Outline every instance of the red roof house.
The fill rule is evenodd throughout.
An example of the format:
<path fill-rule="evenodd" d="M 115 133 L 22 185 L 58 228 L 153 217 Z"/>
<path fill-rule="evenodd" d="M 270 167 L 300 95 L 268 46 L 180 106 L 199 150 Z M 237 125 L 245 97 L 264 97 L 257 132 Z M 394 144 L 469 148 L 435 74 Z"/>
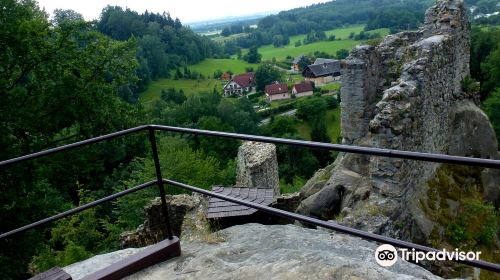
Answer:
<path fill-rule="evenodd" d="M 292 89 L 292 94 L 295 94 L 297 98 L 298 97 L 307 96 L 313 95 L 313 87 L 311 83 L 309 82 L 302 82 L 304 83 L 295 84 Z"/>
<path fill-rule="evenodd" d="M 266 85 L 265 88 L 265 93 L 268 101 L 270 102 L 275 100 L 286 99 L 290 98 L 290 96 L 288 92 L 288 88 L 287 84 L 283 84 L 275 83 L 277 84 Z"/>

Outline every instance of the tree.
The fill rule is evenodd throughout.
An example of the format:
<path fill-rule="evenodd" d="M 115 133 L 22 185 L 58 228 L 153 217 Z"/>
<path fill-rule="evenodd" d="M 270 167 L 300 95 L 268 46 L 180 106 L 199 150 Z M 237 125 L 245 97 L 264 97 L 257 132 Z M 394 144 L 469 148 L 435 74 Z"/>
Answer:
<path fill-rule="evenodd" d="M 327 102 L 323 98 L 319 97 L 310 97 L 312 98 L 303 99 L 299 100 L 296 107 L 297 109 L 297 117 L 306 120 L 314 120 L 318 119 L 323 116 L 328 106 Z"/>
<path fill-rule="evenodd" d="M 251 47 L 248 53 L 248 54 L 245 55 L 244 59 L 249 63 L 260 63 L 261 61 L 262 56 L 259 52 L 258 54 L 258 48 L 254 46 L 255 47 Z"/>
<path fill-rule="evenodd" d="M 329 143 L 331 143 L 331 140 L 327 132 L 327 129 L 324 116 L 319 118 L 312 121 L 312 128 L 310 136 L 311 136 L 311 141 Z M 318 161 L 321 166 L 326 166 L 330 162 L 332 158 L 330 153 L 323 150 L 315 149 L 312 152 Z"/>
<path fill-rule="evenodd" d="M 496 89 L 500 88 L 500 46 L 499 46 L 487 56 L 483 64 L 481 64 L 481 69 L 484 79 L 483 83 L 481 85 L 481 92 L 485 93 L 485 96 Z"/>
<path fill-rule="evenodd" d="M 229 27 L 225 27 L 221 32 L 221 35 L 225 37 L 227 37 L 231 35 L 231 29 Z"/>
<path fill-rule="evenodd" d="M 172 102 L 176 104 L 183 104 L 186 100 L 187 99 L 182 89 L 181 89 L 178 91 L 175 90 L 175 88 L 169 88 L 171 89 L 161 91 L 161 99 L 166 102 Z"/>
<path fill-rule="evenodd" d="M 263 91 L 265 88 L 265 86 L 274 83 L 275 81 L 279 81 L 282 80 L 283 75 L 281 71 L 269 64 L 263 64 L 257 68 L 256 73 L 255 71 L 256 87 L 257 91 Z"/>
<path fill-rule="evenodd" d="M 348 57 L 349 55 L 349 51 L 346 49 L 341 49 L 336 52 L 337 59 L 344 59 Z"/>
<path fill-rule="evenodd" d="M 311 62 L 309 58 L 305 56 L 302 56 L 299 61 L 299 63 L 298 61 L 299 69 L 303 70 L 304 69 L 309 65 L 311 64 Z"/>
<path fill-rule="evenodd" d="M 497 88 L 496 90 L 491 93 L 487 99 L 483 102 L 482 107 L 485 112 L 488 116 L 496 133 L 498 139 L 500 139 L 500 126 L 500 88 Z"/>
<path fill-rule="evenodd" d="M 55 9 L 53 18 L 52 23 L 53 24 L 57 26 L 58 25 L 64 24 L 66 22 L 84 21 L 84 19 L 82 15 L 73 10 Z"/>
<path fill-rule="evenodd" d="M 0 76 L 0 136 L 0 159 L 6 159 L 74 142 L 134 126 L 141 118 L 136 108 L 119 98 L 120 91 L 136 81 L 135 71 L 138 65 L 135 56 L 137 51 L 135 39 L 119 42 L 111 39 L 96 31 L 92 25 L 78 20 L 68 20 L 56 26 L 51 25 L 46 14 L 37 7 L 36 2 L 28 0 L 24 1 L 7 0 L 2 2 L 1 16 L 2 20 L 0 58 L 0 64 L 4 70 Z M 99 190 L 104 194 L 109 194 L 110 189 L 101 189 L 106 174 L 131 157 L 143 150 L 134 137 L 100 144 L 18 165 L 4 170 L 0 174 L 0 205 L 10 205 L 0 210 L 0 231 L 4 232 L 31 222 L 45 218 L 79 203 L 78 183 L 85 190 Z M 46 231 L 42 229 L 18 236 L 15 243 L 3 244 L 0 253 L 0 279 L 28 279 L 27 266 L 34 252 L 42 247 Z"/>

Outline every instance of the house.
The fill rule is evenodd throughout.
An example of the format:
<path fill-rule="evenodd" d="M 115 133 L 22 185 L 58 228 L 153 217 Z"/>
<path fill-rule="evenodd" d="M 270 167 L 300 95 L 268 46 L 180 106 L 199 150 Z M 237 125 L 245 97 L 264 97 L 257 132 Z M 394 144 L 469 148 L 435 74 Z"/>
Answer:
<path fill-rule="evenodd" d="M 277 100 L 288 99 L 290 98 L 290 95 L 288 91 L 288 87 L 287 84 L 283 84 L 277 83 L 276 84 L 266 85 L 265 88 L 265 92 L 267 101 L 269 102 Z"/>
<path fill-rule="evenodd" d="M 313 87 L 311 83 L 309 82 L 302 82 L 304 83 L 295 84 L 292 89 L 292 94 L 295 94 L 296 97 L 310 96 L 313 95 Z"/>
<path fill-rule="evenodd" d="M 291 70 L 296 71 L 300 71 L 300 67 L 299 63 L 301 59 L 305 57 L 304 55 L 299 55 L 301 56 L 295 57 L 295 58 L 292 62 Z"/>
<path fill-rule="evenodd" d="M 242 74 L 235 76 L 225 85 L 223 89 L 224 93 L 224 96 L 237 95 L 241 96 L 245 93 L 250 92 L 255 83 L 255 75 L 252 71 L 248 73 Z"/>
<path fill-rule="evenodd" d="M 319 64 L 308 65 L 302 72 L 302 74 L 305 78 L 305 80 L 310 82 L 314 82 L 316 86 L 331 83 L 340 80 L 340 60 L 335 60 L 331 62 L 327 62 Z"/>
<path fill-rule="evenodd" d="M 333 59 L 319 58 L 316 58 L 315 62 L 312 64 L 314 65 L 328 63 L 334 62 L 337 60 Z"/>

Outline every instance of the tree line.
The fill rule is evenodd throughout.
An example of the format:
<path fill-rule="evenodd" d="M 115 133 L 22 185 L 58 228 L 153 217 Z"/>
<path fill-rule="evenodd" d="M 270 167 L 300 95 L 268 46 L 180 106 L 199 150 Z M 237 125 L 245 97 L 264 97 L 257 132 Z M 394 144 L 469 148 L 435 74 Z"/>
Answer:
<path fill-rule="evenodd" d="M 434 1 L 428 0 L 415 1 L 405 0 L 401 1 L 379 0 L 339 0 L 309 6 L 304 8 L 294 9 L 265 17 L 258 22 L 258 28 L 250 31 L 247 35 L 239 37 L 235 40 L 235 44 L 241 48 L 249 48 L 253 46 L 259 46 L 271 44 L 278 46 L 284 45 L 281 41 L 291 36 L 301 34 L 308 34 L 313 31 L 321 36 L 321 32 L 351 24 L 367 23 L 366 31 L 379 28 L 391 28 L 393 32 L 409 28 L 414 29 L 422 23 L 426 8 L 432 5 Z"/>

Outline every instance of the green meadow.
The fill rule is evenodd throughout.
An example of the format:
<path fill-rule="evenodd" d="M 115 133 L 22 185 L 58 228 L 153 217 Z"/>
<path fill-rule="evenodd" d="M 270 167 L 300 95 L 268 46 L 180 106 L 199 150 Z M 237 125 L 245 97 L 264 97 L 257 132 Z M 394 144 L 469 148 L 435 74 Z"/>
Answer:
<path fill-rule="evenodd" d="M 295 46 L 295 42 L 302 41 L 306 38 L 306 35 L 298 35 L 290 37 L 290 44 L 283 47 L 276 48 L 272 45 L 267 45 L 259 48 L 259 53 L 261 53 L 264 60 L 272 60 L 273 57 L 279 60 L 285 60 L 287 56 L 295 57 L 304 54 L 306 55 L 318 51 L 325 52 L 334 56 L 338 50 L 343 49 L 350 50 L 357 45 L 365 43 L 362 41 L 356 41 L 347 39 L 352 32 L 358 34 L 363 31 L 364 25 L 356 25 L 348 27 L 330 30 L 325 32 L 327 36 L 333 35 L 343 40 L 327 41 L 322 41 L 296 47 Z M 378 33 L 383 37 L 389 34 L 389 29 L 383 28 L 365 32 L 370 34 L 374 33 Z"/>
<path fill-rule="evenodd" d="M 177 80 L 171 79 L 160 79 L 155 81 L 152 81 L 145 92 L 141 93 L 139 100 L 141 104 L 148 106 L 153 102 L 159 99 L 161 95 L 161 90 L 164 89 L 174 88 L 178 90 L 182 89 L 186 95 L 191 95 L 195 93 L 202 92 L 212 92 L 215 86 L 219 91 L 221 87 L 221 82 L 217 80 L 212 79 L 196 80 L 187 80 L 181 79 Z"/>
<path fill-rule="evenodd" d="M 229 70 L 236 74 L 243 73 L 245 72 L 245 69 L 251 67 L 255 69 L 260 65 L 258 64 L 251 64 L 246 62 L 246 61 L 234 59 L 206 59 L 199 63 L 188 67 L 191 71 L 195 71 L 202 74 L 206 77 L 213 77 L 213 75 L 216 70 L 220 70 L 224 72 Z"/>
<path fill-rule="evenodd" d="M 337 139 L 341 136 L 340 119 L 340 106 L 336 107 L 338 108 L 327 110 L 326 112 L 325 119 L 327 126 L 327 132 L 330 138 L 332 143 L 337 143 Z M 311 139 L 310 136 L 312 128 L 308 121 L 301 121 L 297 125 L 297 129 L 299 133 L 304 139 L 309 140 Z"/>

